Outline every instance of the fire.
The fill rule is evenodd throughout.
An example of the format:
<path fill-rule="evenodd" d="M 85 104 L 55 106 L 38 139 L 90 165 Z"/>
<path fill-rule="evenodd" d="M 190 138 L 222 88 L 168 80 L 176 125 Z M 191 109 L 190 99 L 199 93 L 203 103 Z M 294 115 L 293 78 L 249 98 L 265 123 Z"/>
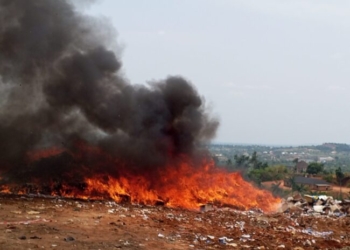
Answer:
<path fill-rule="evenodd" d="M 165 165 L 166 166 L 145 169 L 133 168 L 99 149 L 85 144 L 79 144 L 76 151 L 70 152 L 73 162 L 80 165 L 75 167 L 70 172 L 64 173 L 61 181 L 53 180 L 48 184 L 49 188 L 43 186 L 18 189 L 15 193 L 43 192 L 43 190 L 50 190 L 52 195 L 90 199 L 114 199 L 117 203 L 127 199 L 133 203 L 154 205 L 160 202 L 166 206 L 190 209 L 198 209 L 201 204 L 211 203 L 217 206 L 228 206 L 245 210 L 251 208 L 260 208 L 267 212 L 275 210 L 280 201 L 267 191 L 258 189 L 243 179 L 239 173 L 227 172 L 224 168 L 216 167 L 212 160 L 204 159 L 200 161 L 195 161 L 186 156 L 178 156 L 177 160 Z M 55 148 L 28 154 L 35 160 L 51 157 L 67 151 Z M 48 180 L 41 180 L 38 175 L 30 181 L 37 184 Z M 9 193 L 11 189 L 7 186 L 3 186 L 3 193 Z M 79 181 L 73 181 L 78 179 L 75 176 L 79 176 Z"/>
<path fill-rule="evenodd" d="M 86 179 L 88 193 L 96 193 L 105 194 L 118 202 L 122 199 L 120 195 L 126 195 L 130 196 L 132 202 L 150 204 L 154 204 L 161 200 L 169 207 L 178 207 L 190 209 L 198 209 L 199 206 L 205 203 L 212 203 L 221 206 L 230 206 L 242 209 L 246 209 L 258 207 L 266 211 L 272 211 L 280 201 L 278 198 L 274 198 L 270 193 L 264 190 L 260 190 L 244 180 L 239 173 L 229 173 L 214 166 L 212 162 L 204 164 L 200 167 L 191 166 L 188 162 L 184 162 L 178 167 L 169 166 L 157 172 L 158 179 L 155 183 L 148 181 L 148 179 L 141 175 L 128 178 L 122 177 L 118 179 L 110 177 L 106 180 L 99 176 Z"/>
<path fill-rule="evenodd" d="M 53 156 L 61 154 L 63 151 L 64 153 L 64 149 L 60 148 L 53 147 L 55 148 L 44 149 L 33 151 L 28 152 L 27 155 L 29 161 L 35 161 L 39 160 L 43 158 L 47 158 Z"/>

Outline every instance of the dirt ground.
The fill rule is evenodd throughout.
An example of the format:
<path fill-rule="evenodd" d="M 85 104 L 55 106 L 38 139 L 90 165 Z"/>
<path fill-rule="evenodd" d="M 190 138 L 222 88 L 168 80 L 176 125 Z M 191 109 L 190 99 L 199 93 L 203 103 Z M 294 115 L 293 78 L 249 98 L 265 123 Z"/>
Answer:
<path fill-rule="evenodd" d="M 350 249 L 350 231 L 350 216 L 333 217 L 314 215 L 301 216 L 291 212 L 287 214 L 283 213 L 264 214 L 258 210 L 252 211 L 241 211 L 225 208 L 202 212 L 168 208 L 160 206 L 146 206 L 126 204 L 117 204 L 105 201 L 80 201 L 69 199 L 58 199 L 0 196 L 0 249 L 4 250 L 37 249 L 87 249 L 95 250 L 101 249 L 293 249 L 297 250 L 306 249 Z"/>
<path fill-rule="evenodd" d="M 342 187 L 334 185 L 332 185 L 332 190 L 330 191 L 320 191 L 326 193 L 337 194 L 342 193 L 343 197 L 348 198 L 350 198 L 350 188 L 348 187 Z M 277 183 L 281 182 L 281 184 L 279 187 L 285 190 L 291 190 L 291 188 L 289 187 L 284 186 L 283 181 L 283 180 L 279 181 L 275 181 L 263 182 L 262 185 L 268 188 L 272 188 L 270 187 L 274 184 L 279 184 Z"/>

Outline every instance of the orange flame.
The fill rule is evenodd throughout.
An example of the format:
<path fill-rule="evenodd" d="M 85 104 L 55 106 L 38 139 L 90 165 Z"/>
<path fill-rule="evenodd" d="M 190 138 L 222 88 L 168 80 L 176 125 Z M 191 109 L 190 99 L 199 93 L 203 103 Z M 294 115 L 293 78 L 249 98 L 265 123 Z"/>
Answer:
<path fill-rule="evenodd" d="M 222 168 L 216 167 L 213 161 L 207 160 L 198 163 L 185 156 L 180 156 L 176 162 L 163 167 L 154 168 L 148 171 L 140 169 L 134 170 L 127 168 L 126 163 L 121 163 L 98 148 L 79 143 L 76 151 L 70 153 L 74 159 L 74 163 L 81 163 L 78 168 L 67 174 L 57 189 L 57 183 L 51 183 L 51 195 L 89 199 L 112 199 L 119 202 L 127 197 L 133 203 L 152 205 L 162 202 L 169 207 L 177 207 L 189 209 L 198 209 L 201 204 L 212 203 L 218 206 L 229 206 L 241 209 L 260 208 L 266 212 L 276 210 L 281 201 L 279 198 L 273 197 L 270 192 L 258 189 L 243 179 L 239 173 L 231 173 Z M 35 161 L 44 158 L 54 156 L 66 150 L 54 148 L 29 153 L 28 158 Z M 83 187 L 79 187 L 69 184 L 68 176 L 77 172 L 82 177 Z M 91 168 L 83 165 L 86 158 L 98 165 Z M 36 176 L 30 181 L 42 184 L 40 177 Z M 28 189 L 16 189 L 18 194 L 28 193 Z M 10 189 L 6 186 L 2 186 L 2 193 L 9 193 Z M 106 167 L 113 170 L 113 174 L 102 170 Z M 43 189 L 31 187 L 31 191 L 38 192 Z"/>
<path fill-rule="evenodd" d="M 32 161 L 36 161 L 42 159 L 42 158 L 46 158 L 61 154 L 61 153 L 65 151 L 64 149 L 60 148 L 53 147 L 53 148 L 37 150 L 35 151 L 29 151 L 27 154 L 28 160 L 32 162 Z"/>
<path fill-rule="evenodd" d="M 101 176 L 86 179 L 87 186 L 86 191 L 91 194 L 95 193 L 104 194 L 119 202 L 122 198 L 121 195 L 126 195 L 130 196 L 131 201 L 137 203 L 154 204 L 161 200 L 165 202 L 168 207 L 178 207 L 190 209 L 198 209 L 200 205 L 207 203 L 213 203 L 222 206 L 231 206 L 242 209 L 246 209 L 258 207 L 266 211 L 274 211 L 281 200 L 272 196 L 272 194 L 264 190 L 260 190 L 244 180 L 239 173 L 229 173 L 222 169 L 216 168 L 212 162 L 205 164 L 200 168 L 192 166 L 188 162 L 183 162 L 180 166 L 174 167 L 170 166 L 159 170 L 157 174 L 158 178 L 157 182 L 151 182 L 142 175 L 116 178 L 110 177 L 106 179 Z"/>

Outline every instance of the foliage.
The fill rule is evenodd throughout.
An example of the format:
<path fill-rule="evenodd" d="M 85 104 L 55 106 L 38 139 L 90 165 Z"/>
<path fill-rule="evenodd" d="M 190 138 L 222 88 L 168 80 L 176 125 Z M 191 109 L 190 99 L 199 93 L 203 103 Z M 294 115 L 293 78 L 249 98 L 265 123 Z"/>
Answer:
<path fill-rule="evenodd" d="M 254 151 L 251 156 L 247 155 L 235 155 L 234 158 L 237 169 L 243 169 L 247 177 L 254 182 L 259 185 L 263 182 L 268 181 L 279 180 L 284 179 L 288 172 L 287 168 L 284 165 L 270 166 L 265 162 L 259 161 L 256 151 Z"/>
<path fill-rule="evenodd" d="M 323 172 L 324 168 L 324 164 L 322 163 L 317 162 L 313 162 L 309 164 L 306 171 L 309 174 L 317 174 Z"/>
<path fill-rule="evenodd" d="M 234 160 L 236 164 L 237 167 L 240 168 L 247 168 L 249 164 L 250 159 L 249 155 L 243 155 L 237 156 L 239 155 L 234 155 Z"/>
<path fill-rule="evenodd" d="M 341 167 L 338 167 L 335 171 L 337 181 L 340 185 L 343 183 L 341 183 L 345 175 L 344 174 L 342 171 Z"/>
<path fill-rule="evenodd" d="M 236 170 L 245 171 L 250 167 L 247 158 L 251 156 L 256 151 L 260 162 L 267 162 L 268 165 L 284 165 L 289 166 L 291 171 L 296 164 L 297 157 L 299 161 L 303 160 L 307 162 L 314 161 L 320 161 L 322 157 L 328 157 L 328 159 L 324 160 L 324 170 L 334 170 L 340 166 L 345 174 L 350 171 L 350 145 L 331 143 L 326 143 L 319 146 L 295 146 L 297 147 L 285 146 L 247 145 L 223 144 L 213 144 L 209 145 L 209 150 L 214 154 L 221 154 L 223 155 L 232 161 L 232 169 Z M 225 162 L 220 162 L 220 164 L 228 165 Z M 241 159 L 240 161 L 237 157 Z"/>
<path fill-rule="evenodd" d="M 266 162 L 262 162 L 258 160 L 257 152 L 255 150 L 251 156 L 247 155 L 234 155 L 234 159 L 237 167 L 240 168 L 261 169 L 264 169 L 268 167 L 268 165 Z"/>
<path fill-rule="evenodd" d="M 261 169 L 255 169 L 251 170 L 248 174 L 248 177 L 253 180 L 257 183 L 269 181 L 280 180 L 285 178 L 288 172 L 287 168 L 284 166 L 279 165 L 277 166 L 271 166 Z"/>
<path fill-rule="evenodd" d="M 329 193 L 321 191 L 314 191 L 310 190 L 308 193 L 309 195 L 314 196 L 319 196 L 324 195 L 328 196 L 329 194 Z"/>
<path fill-rule="evenodd" d="M 332 173 L 328 173 L 330 174 L 323 175 L 323 180 L 327 181 L 329 183 L 334 183 L 335 181 L 334 175 Z"/>

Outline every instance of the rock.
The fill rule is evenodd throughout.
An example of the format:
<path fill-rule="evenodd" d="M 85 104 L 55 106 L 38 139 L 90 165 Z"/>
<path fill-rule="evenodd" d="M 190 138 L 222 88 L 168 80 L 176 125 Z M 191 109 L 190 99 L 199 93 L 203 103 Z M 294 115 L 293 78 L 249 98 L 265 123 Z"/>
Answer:
<path fill-rule="evenodd" d="M 309 246 L 313 245 L 312 244 L 310 240 L 306 240 L 305 244 L 303 245 Z"/>
<path fill-rule="evenodd" d="M 222 244 L 226 244 L 226 237 L 222 237 L 218 239 L 219 243 Z"/>
<path fill-rule="evenodd" d="M 211 235 L 207 235 L 207 236 L 209 239 L 214 240 L 215 238 L 215 237 Z"/>
<path fill-rule="evenodd" d="M 227 243 L 226 245 L 229 246 L 236 247 L 239 246 L 235 243 Z"/>
<path fill-rule="evenodd" d="M 230 242 L 234 240 L 230 238 L 228 238 L 224 236 L 225 237 L 222 237 L 218 239 L 219 241 L 219 243 L 223 244 L 227 244 L 227 242 Z"/>
<path fill-rule="evenodd" d="M 30 239 L 43 239 L 41 237 L 35 236 L 31 236 Z"/>
<path fill-rule="evenodd" d="M 294 198 L 292 197 L 288 197 L 287 200 L 289 202 L 293 202 L 294 200 Z"/>
<path fill-rule="evenodd" d="M 111 214 L 115 213 L 115 209 L 110 209 L 109 208 L 108 213 Z"/>
<path fill-rule="evenodd" d="M 159 233 L 158 236 L 160 238 L 164 238 L 165 236 L 163 234 Z"/>
<path fill-rule="evenodd" d="M 73 241 L 76 239 L 71 236 L 66 236 L 68 237 L 64 238 L 64 241 L 69 242 Z"/>
<path fill-rule="evenodd" d="M 37 211 L 36 211 L 28 211 L 27 214 L 32 215 L 36 215 L 41 213 Z"/>
<path fill-rule="evenodd" d="M 282 244 L 282 245 L 277 246 L 277 248 L 285 248 L 285 245 Z"/>
<path fill-rule="evenodd" d="M 300 207 L 302 204 L 302 202 L 300 201 L 298 201 L 293 205 L 296 206 Z"/>
<path fill-rule="evenodd" d="M 23 236 L 18 237 L 18 239 L 22 240 L 26 240 L 26 236 L 23 235 Z"/>

